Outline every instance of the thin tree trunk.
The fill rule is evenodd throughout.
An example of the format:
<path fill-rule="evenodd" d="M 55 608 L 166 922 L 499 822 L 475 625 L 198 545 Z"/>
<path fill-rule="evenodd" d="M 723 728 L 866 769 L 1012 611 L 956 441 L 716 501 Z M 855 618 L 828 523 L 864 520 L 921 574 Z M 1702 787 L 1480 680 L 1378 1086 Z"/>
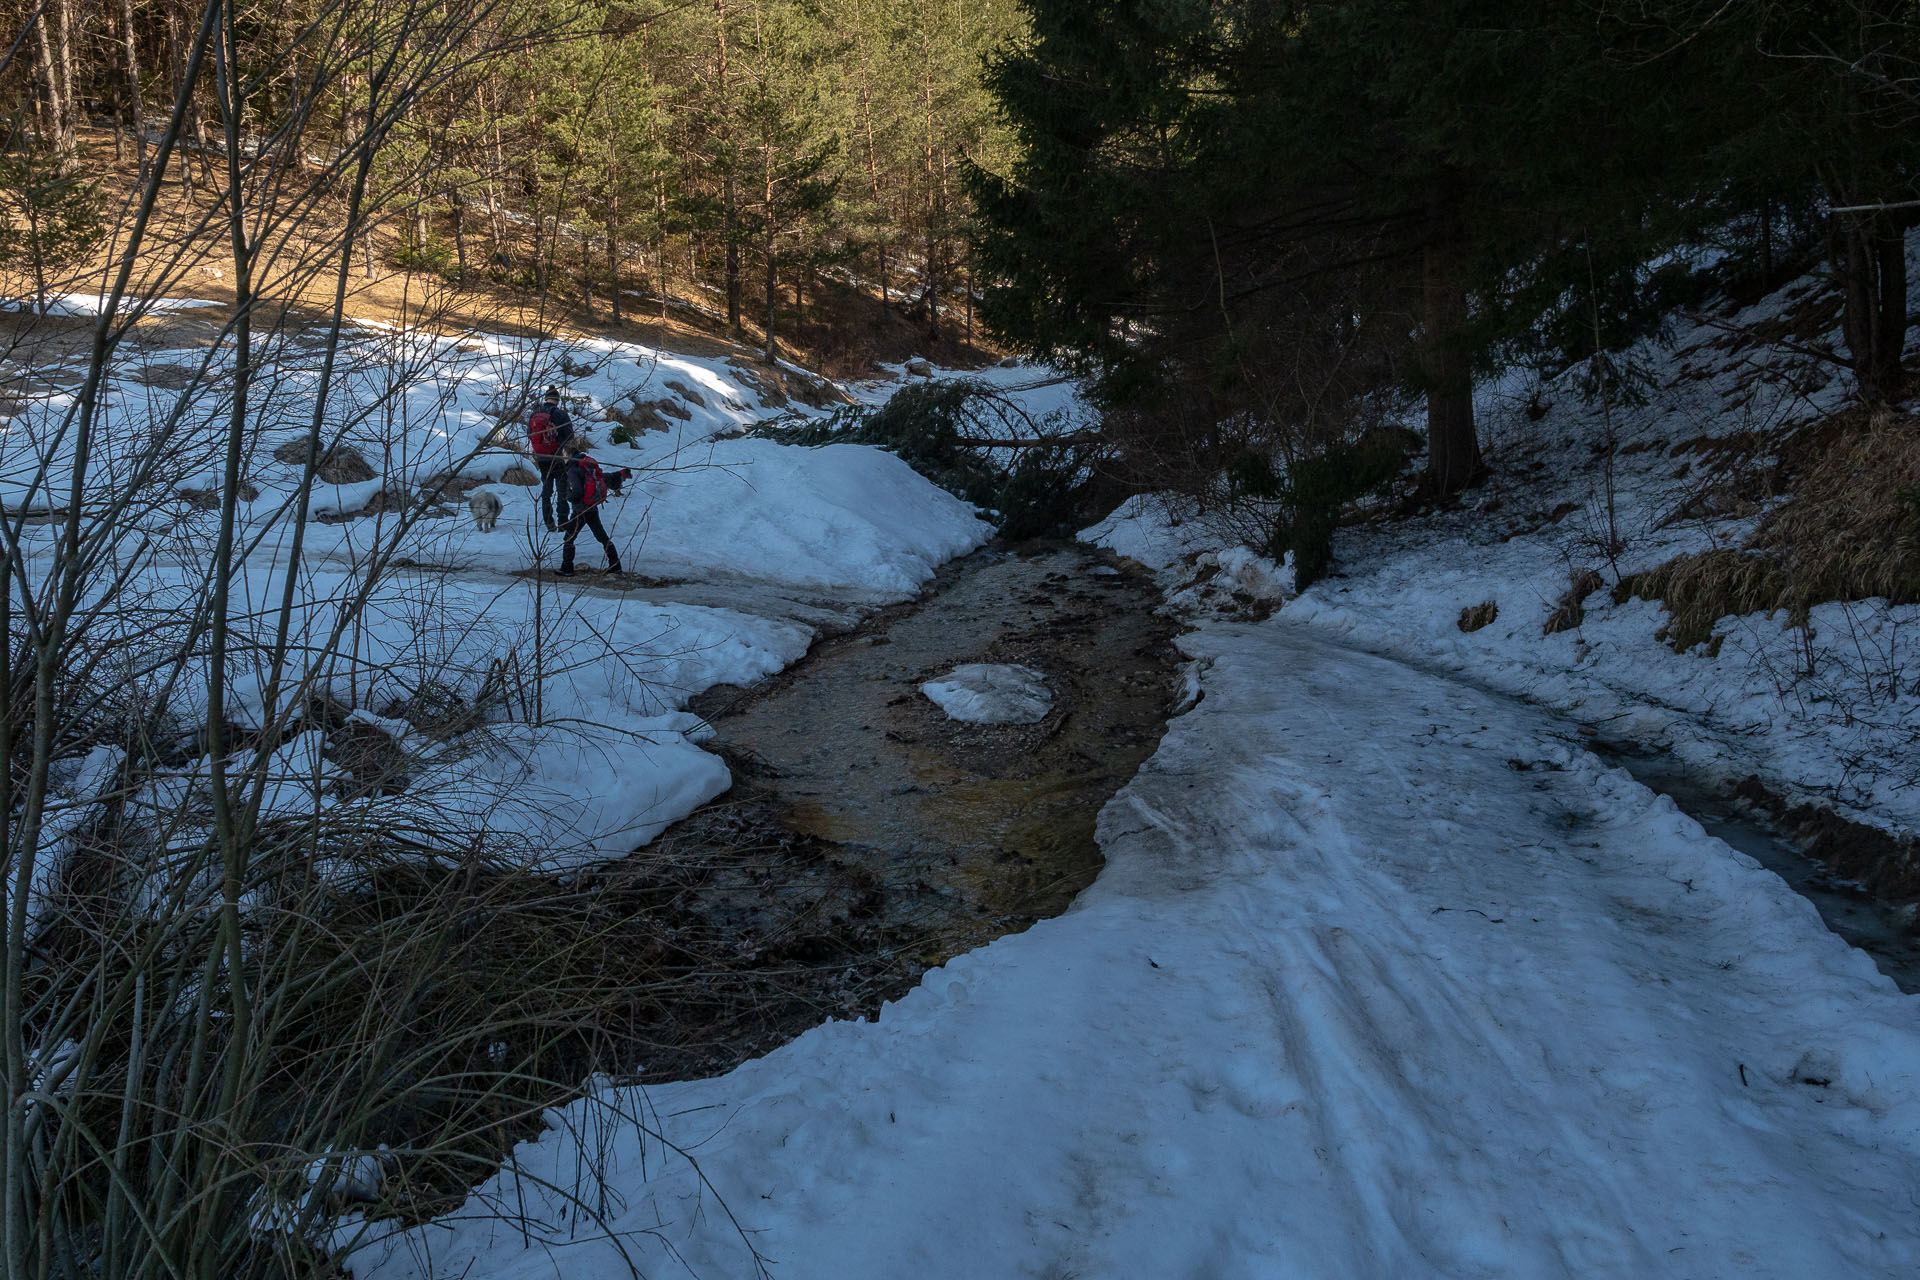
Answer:
<path fill-rule="evenodd" d="M 593 316 L 595 304 L 594 295 L 593 260 L 590 233 L 582 226 L 578 230 L 584 309 L 590 323 Z"/>
<path fill-rule="evenodd" d="M 62 139 L 66 136 L 67 128 L 59 82 L 57 55 L 43 8 L 35 17 L 35 33 L 39 49 L 44 81 L 45 109 L 43 132 L 57 149 L 62 147 Z"/>
<path fill-rule="evenodd" d="M 73 33 L 72 0 L 57 0 L 57 35 L 60 70 L 61 113 L 63 124 L 59 139 L 59 146 L 62 154 L 70 154 L 76 146 L 77 121 L 74 88 Z"/>
<path fill-rule="evenodd" d="M 1835 215 L 1833 265 L 1843 287 L 1843 332 L 1859 397 L 1868 404 L 1881 405 L 1900 399 L 1905 376 L 1901 362 L 1908 325 L 1906 308 L 1907 272 L 1904 249 L 1905 227 L 1885 212 Z"/>
<path fill-rule="evenodd" d="M 939 186 L 936 175 L 937 131 L 930 21 L 922 16 L 923 169 L 926 187 L 925 206 L 925 293 L 928 309 L 927 339 L 930 343 L 939 342 L 939 300 L 940 268 L 937 238 L 940 213 Z"/>
<path fill-rule="evenodd" d="M 772 219 L 768 217 L 764 248 L 766 261 L 765 276 L 766 296 L 764 358 L 770 366 L 776 361 L 778 352 L 776 333 L 776 313 L 777 303 L 775 241 Z"/>
<path fill-rule="evenodd" d="M 872 106 L 872 75 L 868 41 L 864 38 L 865 24 L 859 22 L 857 35 L 860 75 L 859 103 L 862 116 L 862 131 L 864 135 L 869 188 L 876 218 L 882 214 L 883 204 L 877 157 L 876 129 Z M 877 247 L 880 289 L 884 308 L 888 301 L 887 260 L 886 246 L 883 240 Z"/>
<path fill-rule="evenodd" d="M 181 65 L 182 52 L 179 45 L 178 14 L 170 4 L 166 13 L 167 40 L 169 64 L 176 100 L 185 86 L 185 75 Z M 193 194 L 190 158 L 181 157 L 178 165 L 183 197 L 191 202 Z M 190 115 L 192 105 L 188 103 L 187 110 Z"/>
<path fill-rule="evenodd" d="M 507 170 L 505 159 L 497 90 L 490 88 L 491 97 L 493 164 L 488 176 L 487 189 L 488 208 L 493 260 L 497 262 L 504 254 L 504 214 L 500 192 L 500 184 L 505 181 Z"/>
<path fill-rule="evenodd" d="M 1761 216 L 1762 282 L 1762 289 L 1769 292 L 1774 288 L 1775 258 L 1773 224 L 1773 203 L 1770 197 L 1763 201 Z"/>
<path fill-rule="evenodd" d="M 464 289 L 468 283 L 469 264 L 465 232 L 465 200 L 457 195 L 451 199 L 451 220 L 456 252 L 457 272 L 457 280 L 460 287 Z"/>
<path fill-rule="evenodd" d="M 139 178 L 144 182 L 147 166 L 147 148 L 142 85 L 139 64 L 133 0 L 122 0 L 124 25 L 123 35 L 127 66 L 129 103 Z"/>
<path fill-rule="evenodd" d="M 725 241 L 725 290 L 729 330 L 737 338 L 742 328 L 741 254 L 738 233 L 738 213 L 735 159 L 732 155 L 730 109 L 728 98 L 728 48 L 726 34 L 726 0 L 715 0 L 717 43 L 717 98 L 722 121 L 721 147 L 725 171 L 723 177 L 723 233 Z"/>
<path fill-rule="evenodd" d="M 969 255 L 967 263 L 966 280 L 965 329 L 965 345 L 971 348 L 973 339 L 973 320 L 974 312 L 975 280 L 971 255 Z"/>
<path fill-rule="evenodd" d="M 1439 497 L 1462 490 L 1479 476 L 1481 464 L 1473 413 L 1470 354 L 1464 340 L 1468 311 L 1456 213 L 1443 197 L 1436 200 L 1424 255 L 1422 288 L 1424 320 L 1421 361 L 1428 406 L 1428 464 L 1424 483 L 1431 494 Z"/>
<path fill-rule="evenodd" d="M 607 226 L 607 259 L 609 270 L 610 303 L 612 324 L 617 327 L 622 323 L 619 247 L 619 215 L 618 174 L 617 167 L 609 165 L 609 192 Z"/>

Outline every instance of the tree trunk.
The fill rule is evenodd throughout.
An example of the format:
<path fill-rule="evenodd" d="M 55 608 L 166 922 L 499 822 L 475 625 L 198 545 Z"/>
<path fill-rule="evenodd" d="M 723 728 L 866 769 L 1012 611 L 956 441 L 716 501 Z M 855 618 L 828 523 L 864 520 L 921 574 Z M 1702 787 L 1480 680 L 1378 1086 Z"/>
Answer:
<path fill-rule="evenodd" d="M 451 198 L 451 221 L 456 253 L 457 271 L 457 283 L 462 290 L 467 286 L 469 266 L 465 232 L 465 203 L 463 197 L 456 195 Z"/>
<path fill-rule="evenodd" d="M 169 4 L 166 13 L 167 47 L 170 70 L 176 96 L 183 86 L 182 52 L 179 41 L 179 18 L 175 8 Z M 182 155 L 176 162 L 184 198 L 191 202 L 193 194 L 190 159 Z"/>
<path fill-rule="evenodd" d="M 969 253 L 966 275 L 965 345 L 970 348 L 973 342 L 973 330 L 975 279 L 972 258 Z"/>
<path fill-rule="evenodd" d="M 504 155 L 504 145 L 500 121 L 501 115 L 497 90 L 492 92 L 492 143 L 493 163 L 489 171 L 486 185 L 491 246 L 491 261 L 504 267 L 506 233 L 503 202 L 500 192 L 501 185 L 507 181 L 508 168 Z"/>
<path fill-rule="evenodd" d="M 72 0 L 58 0 L 56 29 L 60 67 L 61 116 L 63 123 L 59 138 L 59 147 L 63 155 L 72 153 L 76 145 L 77 118 L 74 88 L 73 35 Z"/>
<path fill-rule="evenodd" d="M 138 44 L 135 27 L 133 0 L 123 0 L 124 42 L 127 66 L 129 105 L 139 180 L 145 181 L 147 167 L 143 96 L 138 57 Z"/>
<path fill-rule="evenodd" d="M 594 293 L 593 262 L 591 250 L 591 236 L 583 226 L 578 230 L 582 286 L 584 297 L 583 307 L 587 318 L 591 324 L 595 308 Z"/>
<path fill-rule="evenodd" d="M 43 133 L 56 149 L 60 148 L 68 128 L 63 109 L 63 97 L 59 83 L 57 54 L 49 33 L 44 8 L 35 15 L 35 33 L 39 47 L 44 80 L 45 110 L 43 121 Z"/>
<path fill-rule="evenodd" d="M 622 322 L 620 268 L 618 244 L 619 209 L 618 178 L 617 169 L 610 165 L 608 177 L 608 205 L 606 231 L 607 259 L 609 270 L 611 321 L 617 328 Z"/>
<path fill-rule="evenodd" d="M 925 293 L 927 304 L 927 339 L 929 343 L 937 343 L 940 339 L 940 288 L 942 280 L 942 265 L 940 261 L 938 244 L 929 236 L 925 261 L 926 274 Z"/>
<path fill-rule="evenodd" d="M 776 316 L 777 298 L 775 242 L 772 218 L 768 216 L 764 247 L 766 261 L 765 280 L 766 297 L 764 358 L 769 365 L 774 364 L 779 353 L 776 335 Z"/>
<path fill-rule="evenodd" d="M 1901 361 L 1908 324 L 1906 304 L 1908 276 L 1904 248 L 1906 222 L 1887 210 L 1873 213 L 1834 215 L 1831 257 L 1844 297 L 1843 332 L 1859 398 L 1871 405 L 1884 405 L 1900 399 L 1905 385 Z"/>
<path fill-rule="evenodd" d="M 723 235 L 725 243 L 725 289 L 729 332 L 737 338 L 742 331 L 741 258 L 738 231 L 738 200 L 734 158 L 731 147 L 730 106 L 728 100 L 728 50 L 726 34 L 726 0 L 715 0 L 717 44 L 717 97 L 722 124 L 721 135 L 722 160 L 726 167 L 723 179 Z"/>
<path fill-rule="evenodd" d="M 1437 497 L 1456 493 L 1478 479 L 1482 468 L 1473 413 L 1471 360 L 1464 333 L 1469 318 L 1457 213 L 1445 201 L 1437 201 L 1424 255 L 1422 288 L 1424 329 L 1420 359 L 1428 406 L 1428 462 L 1424 485 L 1430 495 Z"/>

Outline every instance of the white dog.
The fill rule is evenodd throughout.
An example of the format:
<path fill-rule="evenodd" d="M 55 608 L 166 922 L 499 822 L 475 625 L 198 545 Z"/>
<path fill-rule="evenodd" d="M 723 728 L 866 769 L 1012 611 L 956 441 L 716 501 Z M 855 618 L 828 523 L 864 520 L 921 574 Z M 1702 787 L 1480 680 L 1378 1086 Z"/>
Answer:
<path fill-rule="evenodd" d="M 493 531 L 502 510 L 502 500 L 495 494 L 483 490 L 470 493 L 468 501 L 469 508 L 480 531 Z"/>

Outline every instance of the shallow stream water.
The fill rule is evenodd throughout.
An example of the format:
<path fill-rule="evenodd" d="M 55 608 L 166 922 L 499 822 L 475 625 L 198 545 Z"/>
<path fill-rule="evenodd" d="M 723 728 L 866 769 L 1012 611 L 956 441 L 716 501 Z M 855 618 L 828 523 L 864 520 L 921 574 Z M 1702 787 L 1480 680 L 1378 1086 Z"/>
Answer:
<path fill-rule="evenodd" d="M 1172 690 L 1172 625 L 1151 612 L 1158 598 L 1149 579 L 1080 544 L 1048 544 L 980 552 L 953 565 L 920 600 L 883 612 L 848 634 L 823 641 L 788 672 L 748 691 L 710 691 L 694 707 L 715 726 L 721 751 L 743 766 L 746 786 L 772 801 L 783 825 L 832 849 L 836 859 L 871 876 L 882 892 L 882 915 L 932 926 L 946 948 L 970 945 L 1064 908 L 1101 866 L 1093 831 L 1098 810 L 1153 751 L 1165 727 Z M 972 725 L 950 720 L 918 687 L 964 663 L 1016 663 L 1042 672 L 1055 700 L 1044 720 L 1032 725 Z"/>
<path fill-rule="evenodd" d="M 597 883 L 632 912 L 643 913 L 698 978 L 648 1050 L 644 1078 L 671 1079 L 719 1072 L 828 1018 L 870 1015 L 945 960 L 1067 909 L 1103 866 L 1094 826 L 1101 808 L 1158 747 L 1175 695 L 1175 624 L 1153 612 L 1162 599 L 1147 571 L 1081 544 L 990 546 L 945 567 L 919 596 L 830 632 L 790 669 L 746 689 L 718 685 L 693 700 L 734 775 L 730 791 L 666 831 L 653 845 L 598 872 Z M 970 663 L 1015 664 L 1041 672 L 1054 701 L 1045 717 L 1034 724 L 977 725 L 951 720 L 919 687 Z"/>
<path fill-rule="evenodd" d="M 1747 803 L 1702 781 L 1662 756 L 1616 747 L 1602 752 L 1609 762 L 1624 768 L 1645 786 L 1670 798 L 1710 834 L 1759 862 L 1815 905 L 1829 929 L 1873 958 L 1877 967 L 1907 993 L 1920 992 L 1920 939 L 1912 931 L 1912 912 L 1878 899 L 1865 886 L 1837 874 L 1830 866 L 1805 851 Z"/>

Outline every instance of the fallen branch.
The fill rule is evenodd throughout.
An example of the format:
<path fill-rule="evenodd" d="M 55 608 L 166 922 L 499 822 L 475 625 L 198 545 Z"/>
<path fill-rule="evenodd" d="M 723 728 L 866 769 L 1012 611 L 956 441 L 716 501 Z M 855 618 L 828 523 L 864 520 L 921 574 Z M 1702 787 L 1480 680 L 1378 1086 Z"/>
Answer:
<path fill-rule="evenodd" d="M 1048 438 L 1003 439 L 959 437 L 953 443 L 968 447 L 991 448 L 1039 448 L 1043 447 L 1089 445 L 1101 443 L 1101 436 L 1086 432 Z"/>

